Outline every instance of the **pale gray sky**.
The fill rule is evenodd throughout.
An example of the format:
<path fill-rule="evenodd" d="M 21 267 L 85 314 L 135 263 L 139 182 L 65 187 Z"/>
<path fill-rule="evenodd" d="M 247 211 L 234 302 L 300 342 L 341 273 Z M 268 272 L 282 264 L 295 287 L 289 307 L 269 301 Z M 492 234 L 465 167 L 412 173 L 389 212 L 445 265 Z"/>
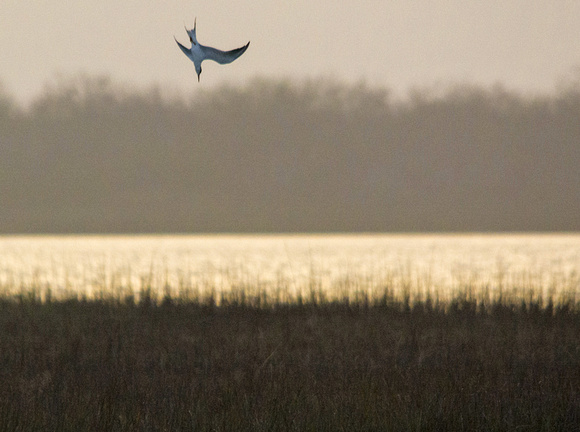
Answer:
<path fill-rule="evenodd" d="M 110 75 L 114 80 L 140 87 L 156 84 L 175 92 L 189 92 L 223 83 L 244 83 L 256 76 L 297 78 L 328 77 L 349 82 L 365 80 L 368 84 L 389 87 L 402 96 L 411 88 L 438 84 L 469 83 L 488 85 L 499 83 L 516 90 L 546 92 L 577 73 L 580 66 L 580 1 L 574 0 L 429 0 L 364 0 L 353 2 L 330 0 L 297 0 L 290 2 L 274 2 L 266 0 L 159 1 L 73 0 L 65 2 L 50 0 L 2 0 L 0 4 L 0 83 L 20 101 L 26 102 L 60 77 L 66 78 L 79 73 Z M 188 41 L 182 24 L 191 26 L 196 15 L 198 23 L 198 37 L 201 43 L 224 49 L 233 49 L 251 41 L 249 50 L 232 65 L 223 66 L 206 61 L 199 85 L 192 65 L 173 42 L 173 34 L 184 43 Z"/>

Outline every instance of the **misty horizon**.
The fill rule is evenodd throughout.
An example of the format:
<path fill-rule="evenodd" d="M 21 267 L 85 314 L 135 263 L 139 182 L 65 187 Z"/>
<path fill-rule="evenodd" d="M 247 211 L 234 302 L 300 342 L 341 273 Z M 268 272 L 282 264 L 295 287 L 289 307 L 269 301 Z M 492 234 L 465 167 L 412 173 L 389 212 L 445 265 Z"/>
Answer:
<path fill-rule="evenodd" d="M 524 89 L 508 85 L 500 80 L 487 84 L 468 79 L 458 80 L 438 80 L 423 83 L 418 82 L 403 89 L 397 89 L 388 85 L 374 84 L 362 78 L 352 81 L 337 78 L 331 75 L 307 76 L 295 78 L 285 75 L 274 76 L 264 75 L 256 75 L 241 83 L 232 83 L 228 80 L 211 84 L 197 82 L 193 73 L 191 79 L 196 85 L 190 90 L 183 90 L 163 82 L 140 83 L 119 79 L 108 73 L 89 73 L 80 71 L 75 73 L 59 73 L 42 82 L 40 90 L 22 97 L 17 91 L 10 88 L 0 75 L 0 103 L 10 106 L 12 110 L 22 113 L 27 112 L 44 99 L 58 94 L 74 91 L 79 96 L 91 91 L 100 89 L 114 92 L 117 98 L 154 95 L 165 102 L 186 103 L 195 103 L 195 99 L 206 97 L 208 93 L 217 93 L 229 90 L 246 90 L 257 84 L 266 82 L 277 83 L 296 89 L 303 87 L 323 85 L 346 88 L 363 88 L 383 94 L 391 104 L 403 105 L 412 103 L 415 98 L 434 100 L 443 98 L 454 93 L 472 90 L 482 92 L 501 93 L 527 101 L 556 98 L 566 93 L 580 91 L 580 65 L 571 69 L 566 76 L 562 76 L 553 82 L 551 89 Z"/>
<path fill-rule="evenodd" d="M 200 89 L 192 66 L 177 47 L 173 38 L 183 35 L 183 25 L 192 26 L 196 16 L 200 42 L 222 49 L 232 49 L 250 40 L 252 45 L 243 58 L 228 67 L 207 63 L 202 80 L 203 88 L 216 88 L 226 81 L 232 85 L 245 85 L 258 75 L 282 79 L 315 79 L 326 76 L 348 83 L 366 82 L 373 86 L 385 87 L 399 98 L 415 87 L 446 87 L 460 82 L 491 87 L 497 82 L 517 91 L 550 92 L 579 72 L 580 54 L 577 44 L 580 21 L 580 2 L 526 2 L 510 0 L 499 3 L 441 0 L 422 3 L 404 1 L 347 3 L 324 0 L 278 4 L 262 0 L 232 2 L 223 0 L 193 4 L 188 1 L 163 2 L 153 1 L 141 6 L 104 0 L 98 3 L 77 2 L 64 4 L 37 0 L 26 2 L 3 2 L 2 7 L 3 24 L 0 28 L 0 51 L 3 59 L 0 80 L 19 103 L 25 104 L 42 94 L 43 85 L 64 74 L 65 78 L 80 71 L 90 75 L 113 74 L 115 78 L 141 89 L 157 84 L 177 93 L 188 94 Z"/>
<path fill-rule="evenodd" d="M 394 98 L 388 88 L 339 82 L 323 78 L 292 82 L 288 80 L 256 78 L 243 86 L 220 86 L 181 96 L 156 87 L 138 89 L 102 76 L 77 76 L 48 87 L 24 108 L 0 84 L 0 233 L 296 232 L 569 231 L 580 231 L 580 122 L 580 87 L 576 81 L 550 94 L 529 94 L 509 90 L 500 84 L 490 87 L 464 84 L 442 88 L 414 88 L 405 99 Z"/>

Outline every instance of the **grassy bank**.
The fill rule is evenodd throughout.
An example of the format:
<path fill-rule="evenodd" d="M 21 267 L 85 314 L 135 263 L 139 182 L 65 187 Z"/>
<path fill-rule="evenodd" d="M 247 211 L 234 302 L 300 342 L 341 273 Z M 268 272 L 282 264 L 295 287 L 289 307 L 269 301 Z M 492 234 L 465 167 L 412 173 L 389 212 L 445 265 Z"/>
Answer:
<path fill-rule="evenodd" d="M 405 299 L 359 299 L 330 302 L 314 295 L 294 303 L 268 302 L 239 293 L 235 298 L 151 301 L 145 294 L 138 303 L 130 299 L 39 301 L 34 296 L 0 299 L 0 430 L 13 431 L 53 430 L 66 431 L 178 430 L 257 431 L 294 430 L 329 431 L 468 430 L 472 431 L 573 430 L 580 422 L 580 308 L 576 300 L 553 302 L 531 298 L 475 299 L 464 293 L 445 305 L 428 298 L 412 303 Z"/>

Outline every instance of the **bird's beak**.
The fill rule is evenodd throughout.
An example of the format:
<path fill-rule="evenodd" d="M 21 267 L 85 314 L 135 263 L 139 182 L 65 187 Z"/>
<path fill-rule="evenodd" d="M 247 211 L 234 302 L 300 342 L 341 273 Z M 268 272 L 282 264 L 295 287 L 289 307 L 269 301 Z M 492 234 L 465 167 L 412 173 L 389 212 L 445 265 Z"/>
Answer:
<path fill-rule="evenodd" d="M 198 82 L 200 82 L 200 74 L 196 75 L 198 76 Z"/>

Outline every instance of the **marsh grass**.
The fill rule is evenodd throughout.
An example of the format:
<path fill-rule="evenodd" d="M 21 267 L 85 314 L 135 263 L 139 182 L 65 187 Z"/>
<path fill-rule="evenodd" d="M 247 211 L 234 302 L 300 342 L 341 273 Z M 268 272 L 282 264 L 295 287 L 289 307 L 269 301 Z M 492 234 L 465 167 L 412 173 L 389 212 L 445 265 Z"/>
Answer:
<path fill-rule="evenodd" d="M 313 284 L 312 289 L 289 300 L 283 289 L 276 295 L 242 287 L 218 295 L 215 290 L 182 289 L 179 296 L 157 295 L 144 284 L 138 297 L 120 290 L 118 294 L 89 299 L 73 297 L 55 300 L 36 289 L 0 299 L 0 430 L 13 431 L 59 430 L 156 431 L 273 431 L 280 430 L 343 431 L 448 431 L 574 430 L 580 422 L 580 305 L 571 290 L 556 299 L 520 289 L 503 290 L 501 296 L 465 288 L 446 301 L 435 292 L 369 292 L 362 288 L 331 300 Z"/>

